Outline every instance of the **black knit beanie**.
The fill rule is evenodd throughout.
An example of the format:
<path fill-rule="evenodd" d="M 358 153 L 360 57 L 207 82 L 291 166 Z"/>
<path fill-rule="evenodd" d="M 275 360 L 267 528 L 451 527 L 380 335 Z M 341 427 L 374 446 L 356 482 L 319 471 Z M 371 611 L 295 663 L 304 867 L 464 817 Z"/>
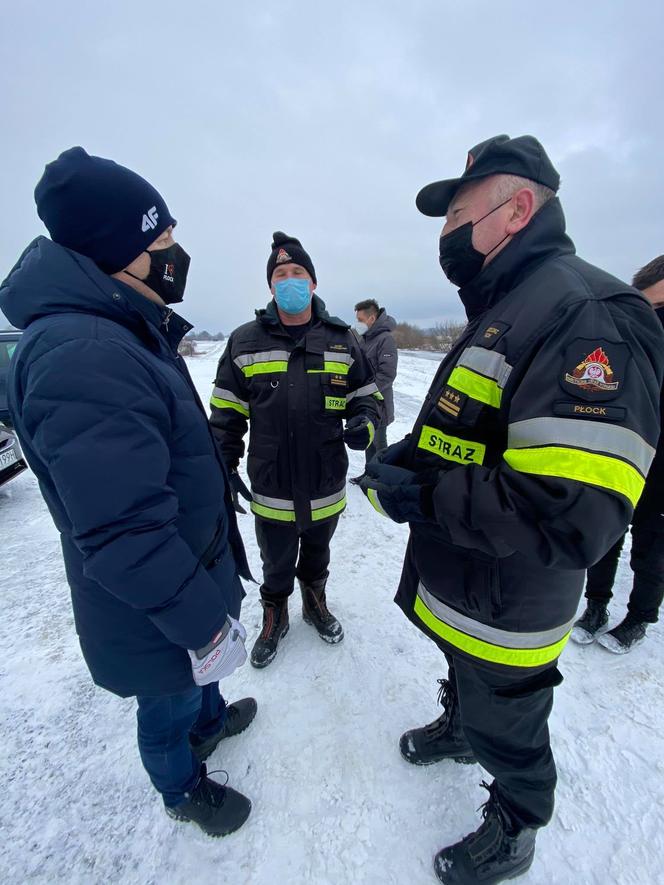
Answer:
<path fill-rule="evenodd" d="M 310 257 L 297 238 L 291 237 L 280 231 L 276 231 L 273 235 L 273 241 L 271 247 L 271 253 L 267 265 L 267 285 L 271 287 L 272 275 L 276 267 L 283 264 L 295 263 L 306 269 L 315 284 L 317 284 L 315 270 Z"/>
<path fill-rule="evenodd" d="M 123 269 L 142 253 L 170 226 L 176 224 L 159 192 L 138 174 L 110 160 L 90 155 L 81 147 L 73 147 L 48 164 L 34 192 L 39 216 L 47 228 L 53 241 L 90 258 L 103 270 L 110 274 Z"/>

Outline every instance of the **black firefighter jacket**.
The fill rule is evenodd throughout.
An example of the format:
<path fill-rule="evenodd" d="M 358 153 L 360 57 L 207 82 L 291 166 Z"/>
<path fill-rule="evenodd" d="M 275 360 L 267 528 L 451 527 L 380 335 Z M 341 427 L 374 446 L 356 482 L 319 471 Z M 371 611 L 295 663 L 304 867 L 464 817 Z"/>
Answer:
<path fill-rule="evenodd" d="M 524 230 L 460 293 L 470 319 L 466 330 L 441 364 L 412 432 L 406 467 L 438 477 L 434 492 L 435 521 L 413 524 L 396 601 L 411 620 L 444 650 L 521 677 L 552 666 L 567 641 L 582 591 L 585 569 L 597 561 L 626 529 L 642 491 L 660 433 L 659 401 L 664 361 L 664 335 L 654 311 L 638 291 L 577 257 L 565 231 L 564 216 L 557 198 L 546 203 Z"/>
<path fill-rule="evenodd" d="M 271 522 L 293 522 L 300 531 L 342 512 L 346 505 L 345 484 L 348 461 L 343 440 L 343 419 L 365 414 L 376 428 L 382 412 L 382 399 L 363 351 L 346 323 L 328 314 L 322 299 L 312 297 L 313 323 L 297 342 L 280 323 L 274 302 L 256 313 L 256 319 L 236 329 L 229 338 L 225 352 L 219 362 L 211 404 L 211 424 L 227 465 L 235 470 L 244 452 L 243 436 L 250 425 L 247 467 L 253 498 L 251 508 L 255 515 Z"/>

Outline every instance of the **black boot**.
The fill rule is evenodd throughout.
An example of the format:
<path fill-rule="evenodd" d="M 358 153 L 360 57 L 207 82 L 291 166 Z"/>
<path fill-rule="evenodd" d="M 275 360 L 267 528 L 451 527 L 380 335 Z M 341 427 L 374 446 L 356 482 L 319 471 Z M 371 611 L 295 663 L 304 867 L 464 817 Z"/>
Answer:
<path fill-rule="evenodd" d="M 287 633 L 289 629 L 288 604 L 288 598 L 273 601 L 265 599 L 261 601 L 263 608 L 263 624 L 261 633 L 255 643 L 250 656 L 250 663 L 257 668 L 263 668 L 269 665 L 276 655 L 279 643 Z"/>
<path fill-rule="evenodd" d="M 490 796 L 482 810 L 483 822 L 477 830 L 458 842 L 441 850 L 434 858 L 434 870 L 439 880 L 446 885 L 494 885 L 525 873 L 531 866 L 535 851 L 536 829 L 513 826 L 508 814 L 499 802 L 494 782 L 490 788 L 486 783 L 481 784 L 489 790 Z"/>
<path fill-rule="evenodd" d="M 612 629 L 598 637 L 597 642 L 608 650 L 616 654 L 623 654 L 627 653 L 645 640 L 647 624 L 629 612 L 624 620 Z"/>
<path fill-rule="evenodd" d="M 608 612 L 606 603 L 598 600 L 588 599 L 586 608 L 581 618 L 574 623 L 571 633 L 571 639 L 580 644 L 588 644 L 592 643 L 608 622 Z"/>
<path fill-rule="evenodd" d="M 408 762 L 418 765 L 427 765 L 449 758 L 459 763 L 470 764 L 476 762 L 473 752 L 464 734 L 460 714 L 456 686 L 448 680 L 440 679 L 438 701 L 444 708 L 443 715 L 428 725 L 405 732 L 400 739 L 400 750 L 402 755 Z"/>
<path fill-rule="evenodd" d="M 341 642 L 344 637 L 343 628 L 336 618 L 330 613 L 327 607 L 325 589 L 327 577 L 308 584 L 299 580 L 301 589 L 303 605 L 302 613 L 305 623 L 313 625 L 322 639 L 332 645 Z"/>
<path fill-rule="evenodd" d="M 251 809 L 251 802 L 247 797 L 227 786 L 223 786 L 208 778 L 206 767 L 203 763 L 198 782 L 186 796 L 185 801 L 175 806 L 165 806 L 166 813 L 174 820 L 194 822 L 206 833 L 211 836 L 224 836 L 240 828 L 249 816 Z"/>
<path fill-rule="evenodd" d="M 199 761 L 203 762 L 209 757 L 223 739 L 233 736 L 242 732 L 252 723 L 257 711 L 257 705 L 254 698 L 245 698 L 227 706 L 227 715 L 224 725 L 220 731 L 207 738 L 201 738 L 192 733 L 189 738 L 192 751 Z"/>

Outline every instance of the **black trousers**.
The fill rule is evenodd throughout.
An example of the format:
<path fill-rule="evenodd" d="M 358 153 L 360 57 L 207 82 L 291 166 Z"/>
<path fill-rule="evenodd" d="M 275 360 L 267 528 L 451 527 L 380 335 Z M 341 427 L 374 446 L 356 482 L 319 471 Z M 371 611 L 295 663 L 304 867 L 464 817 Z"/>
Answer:
<path fill-rule="evenodd" d="M 555 665 L 534 676 L 513 676 L 492 672 L 462 658 L 446 655 L 449 667 L 448 678 L 456 685 L 464 733 L 479 763 L 493 776 L 501 803 L 517 826 L 540 827 L 546 825 L 552 817 L 557 774 L 549 740 L 548 719 L 552 708 L 554 687 L 562 682 L 562 676 Z"/>
<path fill-rule="evenodd" d="M 263 584 L 260 591 L 263 599 L 284 599 L 293 592 L 295 578 L 308 583 L 327 577 L 330 558 L 329 545 L 337 526 L 339 516 L 334 516 L 300 533 L 292 523 L 275 524 L 256 517 L 256 534 L 263 565 Z"/>
<path fill-rule="evenodd" d="M 367 464 L 375 456 L 377 452 L 387 447 L 387 427 L 385 424 L 381 424 L 375 432 L 374 438 L 370 446 L 366 449 L 365 456 L 365 460 Z"/>
<path fill-rule="evenodd" d="M 642 523 L 637 523 L 632 526 L 632 544 L 630 564 L 634 575 L 633 584 L 628 603 L 628 611 L 642 622 L 653 623 L 658 622 L 658 612 L 664 597 L 664 531 L 660 528 L 653 528 Z M 612 598 L 612 589 L 625 537 L 624 534 L 601 560 L 588 569 L 585 597 L 592 600 L 607 602 Z"/>

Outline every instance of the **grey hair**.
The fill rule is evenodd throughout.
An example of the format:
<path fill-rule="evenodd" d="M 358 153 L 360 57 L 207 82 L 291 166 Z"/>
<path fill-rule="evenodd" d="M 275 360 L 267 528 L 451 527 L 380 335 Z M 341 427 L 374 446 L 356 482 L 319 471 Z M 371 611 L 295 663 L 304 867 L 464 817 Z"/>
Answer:
<path fill-rule="evenodd" d="M 535 199 L 535 211 L 539 210 L 544 204 L 555 196 L 555 192 L 551 189 L 539 183 L 520 176 L 504 174 L 498 174 L 496 178 L 494 195 L 498 202 L 506 201 L 518 191 L 523 188 L 528 188 L 533 191 Z"/>

